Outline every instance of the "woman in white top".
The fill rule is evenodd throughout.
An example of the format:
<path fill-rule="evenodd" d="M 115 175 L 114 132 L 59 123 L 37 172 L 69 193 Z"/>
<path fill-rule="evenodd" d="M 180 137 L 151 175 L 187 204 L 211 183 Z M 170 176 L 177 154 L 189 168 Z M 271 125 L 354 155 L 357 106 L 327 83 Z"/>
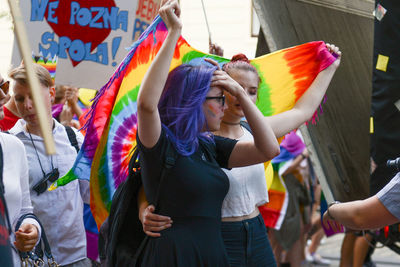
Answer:
<path fill-rule="evenodd" d="M 47 236 L 55 261 L 62 266 L 74 267 L 91 266 L 90 262 L 86 257 L 86 240 L 83 219 L 83 200 L 88 203 L 89 191 L 89 185 L 87 181 L 80 181 L 76 180 L 61 188 L 51 191 L 47 190 L 50 184 L 70 170 L 78 153 L 69 140 L 65 127 L 51 117 L 51 103 L 54 99 L 55 93 L 53 82 L 49 73 L 44 67 L 34 63 L 34 70 L 39 80 L 46 110 L 56 147 L 56 155 L 47 155 L 36 110 L 33 104 L 30 87 L 27 81 L 25 66 L 20 66 L 10 71 L 9 76 L 15 82 L 13 88 L 15 102 L 21 118 L 9 132 L 21 140 L 25 147 L 29 165 L 29 187 L 35 215 L 40 219 Z M 79 132 L 74 131 L 78 145 L 82 145 L 83 137 Z"/>
<path fill-rule="evenodd" d="M 263 163 L 251 166 L 224 171 L 228 174 L 230 185 L 229 190 L 222 207 L 222 233 L 231 266 L 276 266 L 275 260 L 270 247 L 264 223 L 259 211 L 258 207 L 268 202 L 268 192 L 265 177 Z M 298 127 L 311 118 L 321 101 L 336 70 L 340 63 L 340 57 L 341 53 L 337 47 L 326 44 L 329 51 L 338 54 L 339 58 L 326 69 L 320 72 L 303 96 L 299 99 L 291 110 L 269 117 L 265 117 L 265 122 L 270 124 L 276 137 L 281 137 Z M 260 78 L 257 71 L 249 62 L 245 55 L 241 54 L 233 57 L 232 61 L 224 65 L 223 70 L 227 73 L 244 88 L 254 103 L 256 102 Z M 233 139 L 244 140 L 253 140 L 252 134 L 239 124 L 244 115 L 243 110 L 235 97 L 226 94 L 228 107 L 225 111 L 220 128 L 215 134 Z M 152 204 L 142 211 L 140 215 L 145 233 L 152 236 L 160 236 L 157 232 L 171 226 L 172 222 L 169 217 L 153 214 L 154 208 Z"/>
<path fill-rule="evenodd" d="M 14 230 L 16 223 L 22 215 L 33 212 L 29 191 L 29 181 L 27 160 L 25 150 L 22 142 L 12 135 L 0 132 L 0 143 L 3 154 L 3 179 L 6 203 L 12 230 Z M 17 232 L 12 234 L 11 239 L 15 247 L 12 252 L 13 260 L 15 266 L 20 266 L 21 262 L 16 250 L 17 249 L 23 252 L 32 250 L 37 242 L 40 235 L 40 227 L 37 221 L 30 218 L 24 219 Z M 8 91 L 8 83 L 6 87 L 2 86 L 0 93 L 0 120 L 4 118 L 3 106 L 10 98 Z M 0 84 L 4 84 L 3 79 L 0 74 Z"/>

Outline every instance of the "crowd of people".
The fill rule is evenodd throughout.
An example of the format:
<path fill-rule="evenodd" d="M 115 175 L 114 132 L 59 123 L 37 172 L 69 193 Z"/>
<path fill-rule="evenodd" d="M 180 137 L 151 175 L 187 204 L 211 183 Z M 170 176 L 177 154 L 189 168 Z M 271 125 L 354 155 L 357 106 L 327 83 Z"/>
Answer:
<path fill-rule="evenodd" d="M 335 62 L 320 73 L 291 110 L 265 118 L 255 105 L 258 95 L 260 76 L 244 54 L 238 54 L 221 68 L 216 61 L 207 58 L 198 66 L 183 64 L 169 72 L 174 50 L 181 33 L 180 6 L 176 0 L 168 0 L 161 6 L 159 13 L 168 28 L 168 35 L 142 81 L 137 101 L 137 142 L 143 185 L 140 191 L 138 217 L 148 238 L 137 259 L 136 266 L 299 266 L 306 260 L 317 263 L 330 264 L 315 253 L 324 234 L 318 212 L 321 190 L 308 159 L 308 152 L 300 136 L 293 131 L 312 117 L 318 107 L 341 60 L 341 53 L 336 46 L 327 44 L 327 50 L 338 55 Z M 44 231 L 56 262 L 62 266 L 96 266 L 98 262 L 97 254 L 88 259 L 88 244 L 84 221 L 84 209 L 89 210 L 89 182 L 78 179 L 53 191 L 47 191 L 50 184 L 68 172 L 74 162 L 84 137 L 78 129 L 83 125 L 83 113 L 78 104 L 78 88 L 55 85 L 45 67 L 34 64 L 34 71 L 40 82 L 41 90 L 58 154 L 47 156 L 24 64 L 8 72 L 12 84 L 1 76 L 0 105 L 0 134 L 2 174 L 1 187 L 4 198 L 0 200 L 0 225 L 10 233 L 9 238 L 2 230 L 0 249 L 2 266 L 17 266 L 21 264 L 21 252 L 31 251 L 38 243 Z M 375 196 L 363 201 L 331 205 L 323 217 L 323 223 L 337 229 L 340 223 L 351 229 L 376 228 L 399 220 L 399 207 L 392 202 L 399 194 L 399 174 L 394 180 Z M 282 156 L 282 150 L 290 152 L 293 156 L 289 164 L 279 172 L 284 179 L 289 196 L 288 210 L 280 230 L 267 229 L 258 208 L 269 201 L 263 163 Z M 173 150 L 176 158 L 173 168 L 164 173 L 164 161 L 168 150 Z M 379 220 L 371 220 L 370 208 L 379 211 Z M 22 215 L 33 212 L 37 219 L 30 217 L 18 222 Z M 210 45 L 210 52 L 223 53 L 218 46 Z M 280 146 L 276 138 L 287 136 Z M 160 204 L 155 212 L 156 198 Z M 7 251 L 7 243 L 13 252 Z M 311 244 L 306 246 L 309 237 Z"/>

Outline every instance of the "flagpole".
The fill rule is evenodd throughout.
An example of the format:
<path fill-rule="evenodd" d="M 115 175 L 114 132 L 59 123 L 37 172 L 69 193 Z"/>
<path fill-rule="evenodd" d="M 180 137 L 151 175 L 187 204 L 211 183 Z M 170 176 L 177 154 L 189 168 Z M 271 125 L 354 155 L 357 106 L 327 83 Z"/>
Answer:
<path fill-rule="evenodd" d="M 35 107 L 39 121 L 40 125 L 41 132 L 43 137 L 46 150 L 48 155 L 56 153 L 55 145 L 49 121 L 41 92 L 41 88 L 37 77 L 34 71 L 33 61 L 31 55 L 31 51 L 25 27 L 23 18 L 19 7 L 16 0 L 8 0 L 9 5 L 10 9 L 13 19 L 15 32 L 24 64 L 26 70 L 31 91 Z"/>
<path fill-rule="evenodd" d="M 211 36 L 211 32 L 209 27 L 207 15 L 205 9 L 204 3 L 203 0 L 201 0 L 202 6 L 203 11 L 205 19 L 208 32 L 209 38 L 209 44 L 212 44 Z"/>

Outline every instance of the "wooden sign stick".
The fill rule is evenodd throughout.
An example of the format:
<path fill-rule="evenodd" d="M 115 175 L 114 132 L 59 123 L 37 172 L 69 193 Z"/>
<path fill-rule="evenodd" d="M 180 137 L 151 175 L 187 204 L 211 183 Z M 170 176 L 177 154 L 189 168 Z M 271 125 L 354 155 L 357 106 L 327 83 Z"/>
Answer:
<path fill-rule="evenodd" d="M 31 57 L 31 51 L 25 27 L 24 22 L 20 9 L 16 0 L 8 0 L 8 1 L 13 19 L 15 31 L 20 50 L 26 70 L 31 91 L 35 107 L 38 117 L 47 153 L 50 154 L 56 154 L 55 145 L 48 117 L 47 117 L 43 99 L 41 93 L 41 88 L 37 77 L 34 71 L 33 66 L 33 61 Z"/>

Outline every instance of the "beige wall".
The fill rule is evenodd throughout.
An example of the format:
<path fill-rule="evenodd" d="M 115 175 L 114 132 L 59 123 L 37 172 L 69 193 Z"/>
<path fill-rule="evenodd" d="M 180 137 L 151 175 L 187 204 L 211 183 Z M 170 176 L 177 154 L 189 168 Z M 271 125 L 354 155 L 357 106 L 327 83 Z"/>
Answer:
<path fill-rule="evenodd" d="M 251 0 L 203 0 L 208 19 L 210 29 L 212 37 L 212 41 L 223 47 L 225 57 L 230 58 L 235 54 L 240 53 L 244 53 L 250 58 L 254 58 L 256 49 L 257 38 L 251 36 Z M 182 10 L 183 30 L 183 35 L 192 46 L 202 51 L 208 51 L 208 32 L 202 8 L 201 0 L 180 0 Z"/>
<path fill-rule="evenodd" d="M 235 54 L 242 52 L 250 58 L 254 58 L 257 42 L 257 38 L 251 36 L 251 0 L 203 0 L 207 14 L 212 37 L 212 41 L 223 47 L 225 57 L 230 58 Z M 181 0 L 183 26 L 183 35 L 192 46 L 202 51 L 208 51 L 208 34 L 201 3 L 201 0 Z M 9 69 L 10 65 L 14 37 L 11 29 L 12 27 L 9 16 L 0 18 L 0 71 L 4 76 Z M 9 13 L 7 0 L 0 0 L 0 13 Z"/>
<path fill-rule="evenodd" d="M 12 47 L 14 38 L 12 30 L 12 26 L 11 19 L 9 15 L 8 4 L 7 0 L 0 0 L 0 73 L 5 77 L 10 67 L 11 58 L 12 52 Z"/>

